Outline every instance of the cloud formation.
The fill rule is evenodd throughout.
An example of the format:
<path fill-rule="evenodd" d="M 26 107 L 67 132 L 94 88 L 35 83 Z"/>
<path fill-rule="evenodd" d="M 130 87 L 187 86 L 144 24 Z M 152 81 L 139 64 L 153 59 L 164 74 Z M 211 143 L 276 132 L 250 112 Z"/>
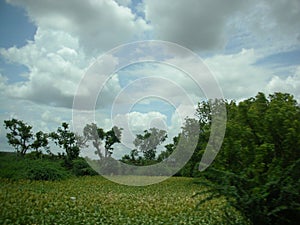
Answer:
<path fill-rule="evenodd" d="M 85 55 L 78 51 L 78 42 L 71 36 L 61 31 L 45 30 L 39 28 L 34 38 L 35 41 L 28 44 L 21 48 L 14 47 L 7 49 L 0 49 L 0 54 L 8 61 L 12 63 L 24 65 L 28 68 L 29 72 L 22 75 L 25 79 L 25 81 L 8 84 L 5 89 L 6 96 L 14 98 L 25 99 L 44 104 L 47 104 L 60 107 L 71 107 L 73 96 L 83 73 L 88 62 L 85 57 Z"/>
<path fill-rule="evenodd" d="M 108 0 L 89 0 L 85 1 L 79 0 L 71 0 L 59 1 L 43 0 L 39 1 L 29 0 L 8 0 L 9 3 L 22 6 L 26 9 L 30 18 L 37 26 L 45 29 L 62 30 L 79 39 L 80 46 L 82 47 L 89 53 L 96 51 L 98 53 L 108 50 L 120 44 L 123 44 L 134 39 L 143 37 L 143 32 L 147 30 L 148 26 L 144 20 L 133 14 L 129 8 L 122 6 L 128 4 L 128 1 L 118 1 L 123 4 L 119 5 L 114 1 Z"/>
<path fill-rule="evenodd" d="M 230 38 L 240 34 L 241 31 L 246 35 L 251 36 L 250 43 L 242 43 L 252 47 L 262 47 L 259 42 L 264 41 L 263 45 L 276 45 L 278 48 L 278 42 L 282 45 L 284 41 L 288 45 L 295 43 L 299 44 L 300 10 L 300 2 L 297 0 L 266 0 L 262 1 L 256 0 L 251 2 L 235 0 L 226 1 L 218 0 L 205 0 L 175 1 L 169 0 L 162 1 L 156 0 L 145 0 L 144 9 L 146 19 L 153 27 L 154 37 L 163 40 L 175 42 L 196 51 L 202 50 L 220 50 L 228 44 Z"/>
<path fill-rule="evenodd" d="M 59 120 L 72 121 L 70 110 L 77 88 L 82 78 L 99 55 L 112 48 L 131 41 L 150 39 L 161 39 L 178 43 L 204 56 L 204 61 L 215 75 L 224 93 L 225 98 L 238 100 L 254 96 L 259 90 L 268 93 L 279 91 L 290 92 L 300 101 L 300 79 L 299 64 L 286 67 L 282 65 L 272 67 L 275 62 L 256 64 L 259 60 L 263 62 L 273 58 L 268 56 L 299 49 L 300 6 L 300 0 L 256 0 L 249 2 L 237 0 L 191 0 L 187 1 L 155 0 L 134 1 L 130 0 L 69 0 L 63 1 L 41 0 L 6 0 L 11 4 L 25 8 L 29 18 L 37 27 L 33 40 L 22 47 L 0 48 L 0 56 L 9 63 L 24 66 L 28 69 L 19 75 L 22 79 L 11 79 L 10 74 L 0 71 L 0 85 L 2 113 L 0 118 L 5 119 L 16 116 L 43 130 L 52 130 L 59 125 Z M 150 76 L 160 78 L 137 81 L 133 83 L 130 90 L 123 92 L 121 97 L 116 102 L 120 108 L 118 118 L 131 118 L 133 122 L 133 129 L 137 132 L 153 121 L 159 123 L 166 120 L 166 116 L 155 108 L 147 113 L 121 111 L 131 102 L 127 99 L 137 99 L 142 96 L 153 95 L 163 96 L 175 103 L 177 110 L 185 115 L 193 116 L 193 105 L 189 104 L 177 86 L 182 87 L 194 102 L 201 101 L 204 94 L 184 73 L 171 67 L 151 64 L 146 64 L 129 68 L 112 75 L 108 79 L 95 68 L 95 75 L 82 86 L 79 95 L 83 101 L 95 104 L 94 98 L 91 102 L 91 95 L 98 93 L 100 87 L 104 87 L 100 93 L 97 104 L 99 126 L 109 129 L 111 125 L 109 107 L 123 88 L 135 78 Z M 177 52 L 171 52 L 179 57 L 170 58 L 169 63 L 177 65 L 188 64 L 191 70 L 197 67 L 185 56 Z M 182 125 L 173 113 L 168 129 L 175 132 Z M 105 65 L 104 72 L 119 63 L 112 56 Z M 162 49 L 153 48 L 147 59 L 161 54 Z M 131 57 L 126 51 L 125 58 Z M 202 81 L 206 84 L 205 75 Z"/>
<path fill-rule="evenodd" d="M 149 20 L 154 28 L 154 33 L 157 38 L 178 43 L 193 50 L 197 50 L 202 49 L 202 50 L 215 49 L 223 46 L 226 41 L 224 35 L 225 27 L 228 17 L 232 16 L 238 9 L 244 6 L 243 1 L 235 0 L 226 1 L 218 0 L 213 1 L 207 0 L 174 1 L 170 0 L 161 1 L 156 0 L 145 0 L 145 11 L 146 19 Z"/>
<path fill-rule="evenodd" d="M 300 66 L 298 66 L 292 75 L 285 77 L 274 76 L 270 81 L 266 87 L 266 90 L 270 93 L 277 92 L 292 93 L 296 99 L 300 102 Z"/>

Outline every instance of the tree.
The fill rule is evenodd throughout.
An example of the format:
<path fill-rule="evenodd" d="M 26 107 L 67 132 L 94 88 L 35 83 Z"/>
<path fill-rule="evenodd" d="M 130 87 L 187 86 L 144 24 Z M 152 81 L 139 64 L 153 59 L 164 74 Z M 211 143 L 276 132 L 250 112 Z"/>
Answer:
<path fill-rule="evenodd" d="M 180 135 L 177 136 L 173 138 L 173 143 L 168 144 L 164 146 L 166 150 L 161 152 L 158 157 L 157 159 L 159 163 L 160 162 L 167 159 L 173 152 L 176 148 L 177 145 L 179 141 Z"/>
<path fill-rule="evenodd" d="M 32 126 L 28 125 L 21 120 L 13 119 L 9 120 L 5 120 L 4 123 L 5 129 L 9 129 L 11 131 L 6 136 L 8 140 L 8 143 L 14 147 L 17 151 L 17 153 L 22 155 L 23 156 L 26 154 L 27 150 L 31 148 L 32 143 L 33 139 Z"/>
<path fill-rule="evenodd" d="M 120 143 L 122 128 L 118 128 L 117 126 L 114 126 L 112 129 L 106 132 L 105 133 L 105 157 L 110 157 L 113 152 L 113 150 L 112 146 L 116 143 Z"/>
<path fill-rule="evenodd" d="M 131 165 L 142 166 L 144 165 L 145 161 L 141 155 L 140 157 L 138 150 L 136 149 L 134 149 L 130 151 L 130 154 L 126 154 L 122 157 L 120 161 L 127 164 Z"/>
<path fill-rule="evenodd" d="M 85 144 L 89 141 L 92 141 L 93 146 L 96 148 L 96 152 L 95 153 L 101 158 L 99 159 L 103 158 L 103 153 L 102 155 L 101 149 L 102 141 L 103 141 L 105 137 L 105 133 L 103 129 L 102 128 L 98 128 L 96 124 L 92 123 L 93 124 L 88 124 L 84 127 L 83 132 L 83 141 Z"/>
<path fill-rule="evenodd" d="M 48 152 L 49 150 L 49 148 L 48 143 L 49 145 L 48 138 L 48 134 L 45 133 L 41 131 L 38 131 L 35 135 L 35 139 L 33 143 L 32 142 L 31 147 L 37 151 L 39 151 L 40 148 L 43 148 L 47 150 Z"/>
<path fill-rule="evenodd" d="M 157 146 L 166 140 L 167 136 L 166 131 L 157 129 L 158 128 L 150 128 L 149 132 L 148 130 L 144 130 L 144 134 L 140 134 L 136 135 L 136 138 L 133 143 L 143 154 L 145 159 L 148 160 L 154 160 L 155 158 Z"/>
<path fill-rule="evenodd" d="M 176 144 L 176 148 L 180 149 L 186 153 L 190 153 L 192 154 L 190 158 L 187 163 L 185 163 L 184 167 L 180 169 L 180 171 L 176 174 L 184 176 L 192 176 L 193 174 L 194 168 L 199 167 L 199 163 L 202 157 L 205 148 L 207 143 L 210 130 L 209 126 L 203 125 L 201 129 L 200 123 L 197 119 L 193 118 L 189 118 L 187 117 L 181 132 L 179 136 L 179 139 Z M 181 162 L 185 159 L 185 155 L 189 154 L 181 154 L 177 157 L 176 161 Z M 210 120 L 206 122 L 210 124 Z"/>
<path fill-rule="evenodd" d="M 275 93 L 267 97 L 262 93 L 258 93 L 257 97 L 246 99 L 238 104 L 231 102 L 226 104 L 227 110 L 227 122 L 226 133 L 222 147 L 214 162 L 208 170 L 200 174 L 211 182 L 201 181 L 209 188 L 205 191 L 206 201 L 219 196 L 225 196 L 230 204 L 239 210 L 254 224 L 271 224 L 275 225 L 288 224 L 297 224 L 300 219 L 300 122 L 300 107 L 291 95 L 282 93 Z M 198 112 L 205 112 L 205 116 L 210 113 L 200 109 Z"/>
<path fill-rule="evenodd" d="M 63 121 L 62 126 L 57 129 L 57 132 L 52 132 L 50 135 L 50 136 L 54 141 L 55 139 L 55 144 L 61 147 L 61 148 L 65 149 L 67 155 L 67 159 L 69 160 L 73 160 L 77 158 L 78 158 L 80 151 L 79 144 L 74 133 L 69 130 L 69 125 Z"/>
<path fill-rule="evenodd" d="M 115 125 L 112 129 L 105 132 L 102 128 L 98 128 L 96 124 L 92 123 L 93 124 L 88 124 L 84 127 L 83 132 L 83 137 L 81 141 L 81 142 L 85 144 L 89 141 L 92 141 L 93 146 L 97 149 L 95 153 L 101 158 L 99 159 L 110 157 L 113 152 L 113 148 L 112 146 L 116 143 L 120 143 L 122 128 L 119 128 Z M 104 156 L 101 150 L 101 147 L 103 143 L 104 140 Z"/>

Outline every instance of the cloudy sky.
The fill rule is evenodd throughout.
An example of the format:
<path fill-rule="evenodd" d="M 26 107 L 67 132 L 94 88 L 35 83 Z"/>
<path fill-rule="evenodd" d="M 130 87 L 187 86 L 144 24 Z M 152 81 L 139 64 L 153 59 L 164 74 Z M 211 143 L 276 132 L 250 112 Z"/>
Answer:
<path fill-rule="evenodd" d="M 124 47 L 113 54 L 110 50 L 128 43 L 147 40 L 159 40 L 175 43 L 194 52 L 209 70 L 210 74 L 199 74 L 205 84 L 207 76 L 213 76 L 223 94 L 224 98 L 240 100 L 254 96 L 260 91 L 268 94 L 279 91 L 292 93 L 300 101 L 300 0 L 256 0 L 252 1 L 230 0 L 110 0 L 66 0 L 62 1 L 48 0 L 0 0 L 0 121 L 14 117 L 32 124 L 35 130 L 53 131 L 64 121 L 72 124 L 72 117 L 74 110 L 73 102 L 75 95 L 88 105 L 94 95 L 93 114 L 96 123 L 107 130 L 114 125 L 125 127 L 124 145 L 131 149 L 130 143 L 135 134 L 154 126 L 168 131 L 170 137 L 178 133 L 184 116 L 193 116 L 196 103 L 208 97 L 207 91 L 211 86 L 199 87 L 187 71 L 182 70 L 182 64 L 195 68 L 188 55 L 175 48 L 173 52 L 166 57 L 164 49 L 159 46 L 128 48 Z M 4 126 L 0 126 L 0 150 L 11 149 L 7 146 Z M 122 68 L 118 67 L 123 59 L 143 57 Z M 92 110 L 83 107 L 84 113 L 90 114 Z M 84 123 L 84 118 L 82 114 L 79 122 Z"/>

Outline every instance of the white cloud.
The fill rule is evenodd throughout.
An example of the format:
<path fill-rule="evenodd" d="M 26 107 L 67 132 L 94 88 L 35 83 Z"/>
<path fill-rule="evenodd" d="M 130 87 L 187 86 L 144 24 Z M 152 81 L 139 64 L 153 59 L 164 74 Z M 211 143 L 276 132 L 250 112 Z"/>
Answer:
<path fill-rule="evenodd" d="M 230 23 L 227 28 L 227 32 L 231 38 L 237 37 L 241 39 L 234 39 L 239 42 L 238 44 L 244 48 L 254 48 L 258 49 L 266 54 L 273 54 L 282 51 L 288 51 L 300 45 L 299 39 L 300 31 L 299 33 L 300 21 L 300 2 L 297 0 L 265 0 L 261 1 L 257 0 L 251 2 L 241 11 L 232 18 L 230 19 Z"/>
<path fill-rule="evenodd" d="M 0 49 L 0 54 L 9 62 L 23 65 L 27 67 L 29 72 L 22 75 L 27 79 L 25 81 L 8 84 L 5 91 L 6 96 L 16 98 L 26 99 L 37 102 L 57 106 L 70 107 L 72 104 L 72 100 L 73 96 L 81 77 L 84 73 L 86 65 L 88 61 L 83 53 L 78 51 L 79 47 L 76 39 L 64 32 L 58 31 L 38 29 L 35 37 L 35 41 L 29 43 L 25 46 L 21 48 L 14 47 L 7 49 Z M 8 75 L 5 76 L 9 79 Z"/>
<path fill-rule="evenodd" d="M 295 73 L 292 75 L 284 78 L 277 76 L 272 77 L 272 78 L 265 88 L 268 93 L 280 92 L 289 93 L 293 94 L 299 103 L 300 101 L 300 67 L 299 65 L 296 69 Z"/>
<path fill-rule="evenodd" d="M 7 49 L 0 49 L 0 54 L 10 62 L 25 65 L 30 71 L 25 75 L 26 81 L 8 84 L 2 88 L 5 95 L 12 98 L 25 99 L 42 104 L 51 105 L 57 107 L 72 107 L 74 95 L 76 94 L 85 96 L 85 99 L 92 95 L 97 97 L 102 85 L 101 81 L 105 80 L 109 77 L 105 72 L 114 68 L 117 63 L 115 58 L 107 56 L 104 60 L 106 60 L 105 66 L 102 65 L 101 70 L 98 69 L 97 73 L 88 75 L 89 78 L 84 80 L 86 83 L 82 85 L 78 93 L 77 90 L 78 86 L 81 80 L 86 74 L 87 69 L 90 64 L 95 61 L 93 57 L 87 57 L 81 50 L 77 39 L 62 31 L 58 31 L 38 29 L 34 41 L 21 48 L 14 47 Z M 115 75 L 106 84 L 102 93 L 102 105 L 111 101 L 114 93 L 118 91 L 119 87 L 119 81 Z M 99 74 L 102 70 L 103 74 Z M 94 67 L 98 66 L 95 63 Z"/>
<path fill-rule="evenodd" d="M 273 72 L 269 70 L 262 67 L 255 66 L 254 64 L 260 56 L 254 49 L 243 49 L 242 51 L 236 54 L 226 55 L 217 55 L 210 58 L 205 59 L 204 61 L 208 66 L 216 77 L 218 81 L 226 99 L 241 99 L 250 97 L 256 95 L 258 91 L 262 91 L 267 83 L 268 80 L 273 76 Z"/>
<path fill-rule="evenodd" d="M 117 2 L 104 0 L 96 1 L 69 1 L 57 2 L 44 0 L 38 2 L 30 0 L 23 1 L 15 0 L 10 0 L 11 3 L 21 5 L 26 8 L 31 19 L 37 24 L 38 28 L 33 41 L 21 48 L 0 49 L 0 54 L 10 62 L 24 65 L 29 68 L 29 73 L 25 74 L 27 81 L 8 85 L 4 92 L 11 97 L 27 99 L 40 103 L 50 104 L 56 106 L 71 107 L 74 94 L 81 79 L 87 68 L 94 60 L 94 55 L 88 53 L 82 49 L 88 49 L 92 50 L 115 46 L 118 41 L 128 41 L 136 34 L 141 34 L 150 27 L 141 19 L 137 19 L 130 9 L 126 7 L 131 1 L 126 1 L 118 6 Z M 262 5 L 254 1 L 253 6 L 234 0 L 230 3 L 222 1 L 194 0 L 186 2 L 162 1 L 144 1 L 146 16 L 151 22 L 157 35 L 170 40 L 175 39 L 185 45 L 195 47 L 196 49 L 214 47 L 223 43 L 223 33 L 228 19 L 234 14 L 242 20 L 242 14 L 235 14 L 235 12 L 246 12 L 246 8 L 250 11 L 255 8 L 258 14 L 253 13 L 247 18 L 252 20 L 249 26 L 257 21 L 254 15 L 258 18 L 263 9 L 267 9 L 266 19 L 257 27 L 268 28 L 263 25 L 272 20 L 276 21 L 269 27 L 285 27 L 285 33 L 290 34 L 296 30 L 299 7 L 297 2 L 293 0 L 284 6 L 292 11 L 292 14 L 285 19 L 281 20 L 278 10 L 282 4 L 279 0 L 272 4 L 265 0 Z M 211 67 L 216 69 L 216 75 L 219 75 L 225 89 L 226 97 L 233 98 L 253 94 L 253 90 L 247 86 L 248 82 L 255 83 L 259 86 L 263 86 L 265 80 L 270 78 L 252 74 L 262 74 L 266 70 L 250 65 L 256 61 L 248 52 L 246 56 L 241 54 L 229 55 L 216 55 L 206 60 Z M 177 71 L 160 67 L 151 71 L 154 74 L 176 82 L 181 87 L 188 91 L 194 100 L 198 100 L 201 94 L 196 87 Z M 182 102 L 177 90 L 164 82 L 152 82 L 152 84 L 137 92 L 136 96 L 142 91 L 149 94 L 154 87 L 158 95 L 175 98 Z M 109 102 L 120 89 L 118 77 L 114 77 L 107 86 L 102 99 L 107 98 Z M 81 90 L 81 94 L 98 91 L 99 83 L 92 81 L 86 86 L 86 90 Z M 241 73 L 249 74 L 246 79 Z M 150 73 L 150 69 L 145 68 L 146 73 Z M 183 59 L 173 59 L 171 60 L 183 61 Z"/>
<path fill-rule="evenodd" d="M 59 1 L 43 0 L 38 1 L 30 0 L 9 0 L 10 3 L 25 7 L 31 20 L 39 27 L 46 29 L 62 30 L 78 38 L 81 46 L 85 48 L 88 52 L 101 52 L 104 50 L 108 50 L 120 44 L 125 43 L 143 34 L 148 28 L 148 26 L 145 21 L 140 18 L 136 18 L 129 8 L 122 6 L 129 4 L 129 1 L 119 1 L 122 5 L 118 5 L 115 1 L 107 0 L 86 0 L 88 1 L 76 0 Z"/>
<path fill-rule="evenodd" d="M 147 130 L 153 127 L 154 124 L 158 125 L 160 126 L 156 128 L 167 130 L 167 127 L 165 126 L 167 118 L 166 115 L 162 114 L 161 113 L 152 111 L 152 112 L 145 113 L 135 112 L 131 112 L 124 114 L 119 114 L 115 116 L 113 120 L 113 124 L 124 129 L 122 132 L 122 144 L 128 148 L 131 149 L 135 148 L 134 147 L 133 142 L 136 136 L 136 134 L 142 134 L 144 130 Z M 162 121 L 158 124 L 157 121 Z"/>
<path fill-rule="evenodd" d="M 168 101 L 176 107 L 180 104 L 190 104 L 192 105 L 204 96 L 201 90 L 191 76 L 178 69 L 173 66 L 171 60 L 166 62 L 171 64 L 157 63 L 150 62 L 144 63 L 136 64 L 130 67 L 128 67 L 123 71 L 118 72 L 120 79 L 125 76 L 128 80 L 128 86 L 124 88 L 123 92 L 119 97 L 118 102 L 126 102 L 130 103 L 135 101 L 144 97 L 155 96 L 164 100 Z M 180 63 L 179 59 L 176 65 Z"/>
<path fill-rule="evenodd" d="M 5 95 L 12 98 L 27 99 L 39 103 L 62 107 L 72 107 L 73 98 L 80 81 L 90 64 L 94 62 L 99 53 L 114 47 L 118 44 L 132 40 L 148 29 L 148 25 L 140 18 L 136 18 L 129 8 L 119 5 L 115 1 L 103 0 L 95 1 L 91 0 L 87 1 L 63 1 L 59 2 L 44 0 L 38 2 L 30 0 L 23 1 L 15 0 L 8 0 L 9 3 L 22 6 L 26 9 L 29 17 L 37 25 L 37 29 L 34 39 L 21 48 L 14 47 L 7 49 L 0 49 L 0 55 L 9 62 L 26 66 L 30 72 L 21 75 L 25 76 L 26 80 L 21 82 L 11 83 L 2 88 Z M 104 97 L 106 95 L 111 96 L 111 90 L 118 90 L 118 81 L 113 79 L 108 85 L 109 90 L 103 93 Z M 89 90 L 94 84 L 90 84 L 84 88 L 95 94 L 95 89 Z M 9 74 L 2 74 L 5 76 L 9 79 Z M 113 87 L 110 85 L 117 85 Z"/>
<path fill-rule="evenodd" d="M 174 121 L 174 117 L 175 115 L 177 119 L 180 123 L 182 125 L 184 121 L 182 120 L 185 119 L 187 117 L 191 118 L 195 118 L 196 108 L 197 107 L 196 105 L 194 106 L 186 104 L 181 104 L 176 108 L 177 113 L 173 114 L 172 121 Z M 174 123 L 177 124 L 177 122 Z"/>
<path fill-rule="evenodd" d="M 60 124 L 63 120 L 60 116 L 56 115 L 52 115 L 54 114 L 52 113 L 48 110 L 47 110 L 43 112 L 41 116 L 41 120 L 42 118 L 43 122 L 48 123 L 53 123 Z"/>
<path fill-rule="evenodd" d="M 263 56 L 253 49 L 245 49 L 236 54 L 226 55 L 218 55 L 205 59 L 204 62 L 208 65 L 212 72 L 216 77 L 223 91 L 225 99 L 229 99 L 242 100 L 254 96 L 259 92 L 265 92 L 267 95 L 275 92 L 284 92 L 293 94 L 299 102 L 300 98 L 300 69 L 299 65 L 287 67 L 271 67 L 273 66 L 265 67 L 256 65 L 255 62 Z M 293 74 L 289 76 L 283 74 Z"/>

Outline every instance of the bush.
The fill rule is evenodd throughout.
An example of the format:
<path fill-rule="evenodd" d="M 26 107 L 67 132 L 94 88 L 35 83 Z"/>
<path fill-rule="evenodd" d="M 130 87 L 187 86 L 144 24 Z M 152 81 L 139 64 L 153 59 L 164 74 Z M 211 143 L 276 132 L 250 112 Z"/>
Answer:
<path fill-rule="evenodd" d="M 97 175 L 97 172 L 94 171 L 86 161 L 86 160 L 82 158 L 78 158 L 80 159 L 73 160 L 72 173 L 76 176 L 92 176 Z"/>
<path fill-rule="evenodd" d="M 31 180 L 52 180 L 50 181 L 59 180 L 65 179 L 69 177 L 70 177 L 70 175 L 58 165 L 51 163 L 47 163 L 40 161 L 42 162 L 37 163 L 37 160 L 36 163 L 32 164 L 30 168 L 28 168 L 26 177 Z"/>
<path fill-rule="evenodd" d="M 40 159 L 44 156 L 43 155 L 41 151 L 33 151 L 31 152 L 26 154 L 25 156 L 26 158 L 34 160 L 35 159 Z"/>

